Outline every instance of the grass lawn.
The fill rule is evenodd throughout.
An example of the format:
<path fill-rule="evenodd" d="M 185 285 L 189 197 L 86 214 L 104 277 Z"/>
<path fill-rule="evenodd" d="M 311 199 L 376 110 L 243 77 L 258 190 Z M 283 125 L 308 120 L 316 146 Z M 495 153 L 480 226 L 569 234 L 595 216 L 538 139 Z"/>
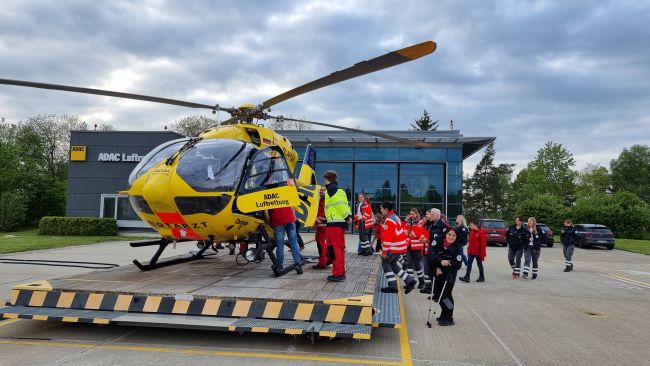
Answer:
<path fill-rule="evenodd" d="M 616 243 L 615 248 L 616 249 L 632 252 L 645 254 L 650 256 L 650 240 L 644 240 L 622 239 L 616 239 Z"/>
<path fill-rule="evenodd" d="M 9 253 L 27 251 L 39 249 L 46 249 L 76 245 L 92 244 L 101 242 L 112 241 L 124 241 L 145 239 L 144 237 L 136 236 L 50 236 L 46 235 L 44 236 L 38 235 L 38 228 L 15 232 L 0 233 L 0 253 Z"/>
<path fill-rule="evenodd" d="M 641 240 L 627 239 L 615 238 L 615 249 L 631 252 L 645 254 L 650 256 L 650 240 Z M 560 236 L 554 236 L 555 240 L 555 243 L 560 243 Z"/>

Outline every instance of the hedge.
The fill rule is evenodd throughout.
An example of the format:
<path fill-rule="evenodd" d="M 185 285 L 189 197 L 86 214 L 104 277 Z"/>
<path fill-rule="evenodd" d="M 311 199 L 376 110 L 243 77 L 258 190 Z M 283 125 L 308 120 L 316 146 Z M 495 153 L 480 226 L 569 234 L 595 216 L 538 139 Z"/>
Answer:
<path fill-rule="evenodd" d="M 117 235 L 118 231 L 117 223 L 115 219 L 109 218 L 83 217 L 70 217 L 44 216 L 39 222 L 39 235 L 83 236 L 110 236 Z"/>

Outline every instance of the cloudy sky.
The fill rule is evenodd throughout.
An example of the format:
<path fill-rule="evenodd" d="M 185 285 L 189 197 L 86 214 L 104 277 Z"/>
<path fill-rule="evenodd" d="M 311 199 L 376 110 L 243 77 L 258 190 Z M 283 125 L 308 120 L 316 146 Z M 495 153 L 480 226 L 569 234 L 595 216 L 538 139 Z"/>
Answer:
<path fill-rule="evenodd" d="M 261 102 L 282 92 L 365 59 L 426 40 L 434 40 L 439 48 L 430 56 L 294 98 L 272 108 L 279 114 L 369 129 L 406 129 L 425 109 L 447 129 L 451 118 L 464 136 L 496 136 L 497 162 L 516 163 L 519 171 L 549 139 L 564 144 L 576 157 L 578 169 L 589 163 L 609 166 L 609 161 L 632 144 L 650 144 L 650 2 L 646 0 L 620 1 L 245 1 L 4 1 L 0 15 L 0 78 L 26 80 L 115 90 L 227 106 Z M 122 130 L 155 130 L 183 116 L 210 112 L 135 101 L 0 85 L 0 116 L 14 123 L 39 114 L 76 114 L 91 123 L 107 122 Z M 481 153 L 466 160 L 465 172 L 471 172 Z"/>

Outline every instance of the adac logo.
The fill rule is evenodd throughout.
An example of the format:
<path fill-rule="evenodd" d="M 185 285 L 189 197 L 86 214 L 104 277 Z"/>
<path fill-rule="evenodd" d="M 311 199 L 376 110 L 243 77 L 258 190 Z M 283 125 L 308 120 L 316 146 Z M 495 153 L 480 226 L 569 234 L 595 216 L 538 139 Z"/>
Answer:
<path fill-rule="evenodd" d="M 70 155 L 70 160 L 73 161 L 86 161 L 86 154 L 87 150 L 86 146 L 71 146 Z"/>
<path fill-rule="evenodd" d="M 272 199 L 279 199 L 279 193 L 273 193 L 271 194 L 264 194 L 264 198 L 265 200 Z"/>

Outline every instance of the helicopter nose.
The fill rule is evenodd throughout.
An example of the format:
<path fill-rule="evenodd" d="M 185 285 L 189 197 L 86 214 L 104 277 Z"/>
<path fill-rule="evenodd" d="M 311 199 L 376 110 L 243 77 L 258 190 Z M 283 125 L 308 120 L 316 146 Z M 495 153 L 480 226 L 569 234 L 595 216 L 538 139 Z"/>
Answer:
<path fill-rule="evenodd" d="M 147 180 L 142 190 L 143 196 L 152 208 L 154 212 L 174 212 L 175 210 L 169 190 L 170 179 L 170 175 L 164 174 L 152 174 Z"/>

